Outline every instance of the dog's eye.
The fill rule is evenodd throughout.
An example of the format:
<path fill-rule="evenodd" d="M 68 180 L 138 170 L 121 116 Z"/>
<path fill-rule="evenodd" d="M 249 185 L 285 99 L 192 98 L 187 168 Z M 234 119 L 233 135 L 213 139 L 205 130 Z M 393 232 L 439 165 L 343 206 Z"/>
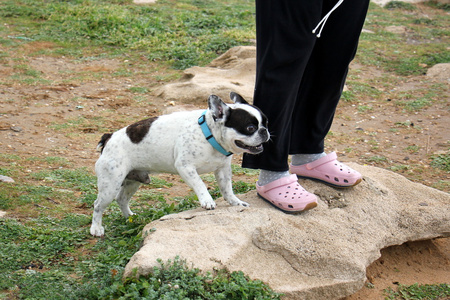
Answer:
<path fill-rule="evenodd" d="M 253 133 L 257 130 L 257 126 L 253 125 L 249 125 L 248 127 L 247 125 L 247 130 L 249 133 Z"/>

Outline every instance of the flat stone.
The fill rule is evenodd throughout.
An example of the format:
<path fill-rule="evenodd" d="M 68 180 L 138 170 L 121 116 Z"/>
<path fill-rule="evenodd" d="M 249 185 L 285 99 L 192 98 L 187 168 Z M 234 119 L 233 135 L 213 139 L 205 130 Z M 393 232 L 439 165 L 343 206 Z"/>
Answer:
<path fill-rule="evenodd" d="M 169 101 L 186 102 L 194 104 L 204 105 L 208 95 L 215 94 L 228 101 L 230 90 L 238 93 L 248 100 L 253 98 L 256 69 L 256 47 L 252 46 L 240 46 L 232 48 L 225 53 L 214 60 L 207 67 L 199 67 L 197 66 L 186 69 L 183 76 L 179 81 L 165 85 L 154 91 L 155 95 Z"/>
<path fill-rule="evenodd" d="M 387 170 L 349 163 L 349 165 L 365 175 L 363 182 L 351 189 L 334 189 L 323 184 L 307 180 L 299 182 L 308 190 L 320 198 L 318 208 L 296 215 L 286 214 L 274 208 L 258 197 L 254 191 L 238 197 L 252 205 L 248 208 L 230 206 L 222 200 L 217 200 L 218 206 L 215 210 L 207 211 L 202 208 L 166 216 L 147 225 L 144 230 L 145 239 L 142 247 L 131 259 L 126 267 L 124 277 L 133 276 L 133 268 L 140 275 L 150 274 L 154 266 L 158 266 L 157 259 L 168 260 L 178 255 L 194 267 L 207 271 L 217 268 L 226 268 L 231 271 L 242 271 L 254 279 L 260 279 L 277 291 L 285 294 L 285 299 L 338 299 L 352 294 L 362 288 L 366 278 L 366 267 L 379 258 L 381 249 L 411 241 L 450 236 L 450 195 L 446 193 L 410 181 L 402 176 Z"/>

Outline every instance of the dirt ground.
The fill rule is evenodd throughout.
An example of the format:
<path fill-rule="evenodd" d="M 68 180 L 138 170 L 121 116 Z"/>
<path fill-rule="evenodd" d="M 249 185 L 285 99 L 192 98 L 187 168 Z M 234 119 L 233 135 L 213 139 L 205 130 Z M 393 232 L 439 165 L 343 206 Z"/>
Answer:
<path fill-rule="evenodd" d="M 395 291 L 399 284 L 404 285 L 423 284 L 446 283 L 450 282 L 450 238 L 443 238 L 432 240 L 409 242 L 402 245 L 389 247 L 381 251 L 381 257 L 367 268 L 367 281 L 364 287 L 354 295 L 344 298 L 344 300 L 385 299 L 386 294 L 385 289 L 389 287 Z"/>
<path fill-rule="evenodd" d="M 2 154 L 16 155 L 22 158 L 55 156 L 67 158 L 76 167 L 85 166 L 92 170 L 98 154 L 95 150 L 98 141 L 103 133 L 115 130 L 135 121 L 160 114 L 168 107 L 186 105 L 191 103 L 168 102 L 150 94 L 153 89 L 164 83 L 161 79 L 176 75 L 178 71 L 160 69 L 145 59 L 92 59 L 76 60 L 60 57 L 30 55 L 40 49 L 56 47 L 50 43 L 24 43 L 22 64 L 28 66 L 20 69 L 12 59 L 5 58 L 0 66 L 0 82 L 4 83 L 0 89 L 0 146 Z M 434 84 L 423 75 L 399 79 L 395 91 L 374 84 L 374 88 L 384 93 L 383 99 L 362 99 L 356 102 L 341 101 L 337 111 L 335 121 L 326 142 L 328 151 L 337 151 L 342 161 L 349 161 L 391 169 L 414 181 L 449 192 L 449 173 L 430 167 L 430 155 L 448 152 L 450 137 L 450 123 L 448 97 L 435 102 L 427 108 L 412 112 L 406 111 L 395 100 L 398 91 L 409 91 L 414 94 L 416 90 L 425 90 Z M 448 238 L 431 241 L 414 242 L 384 249 L 381 258 L 368 267 L 368 286 L 347 299 L 381 299 L 383 291 L 388 286 L 395 288 L 395 284 L 432 283 L 450 283 L 450 243 Z M 382 77 L 381 71 L 354 64 L 349 75 L 359 79 Z M 162 175 L 166 180 L 177 182 L 170 192 L 175 195 L 187 193 L 187 187 L 180 184 L 176 176 Z M 33 160 L 21 160 L 24 174 L 37 171 L 42 167 Z M 33 76 L 25 70 L 34 70 Z M 240 157 L 235 157 L 235 163 L 239 163 Z M 7 165 L 0 160 L 0 166 Z"/>

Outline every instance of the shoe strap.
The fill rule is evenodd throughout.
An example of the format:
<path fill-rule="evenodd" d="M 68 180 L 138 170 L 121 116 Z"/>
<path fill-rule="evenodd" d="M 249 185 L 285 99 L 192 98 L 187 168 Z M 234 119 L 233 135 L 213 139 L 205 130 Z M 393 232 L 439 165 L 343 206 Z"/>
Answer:
<path fill-rule="evenodd" d="M 306 168 L 310 170 L 322 165 L 329 162 L 334 161 L 337 159 L 337 155 L 336 152 L 331 152 L 331 153 L 310 163 L 306 164 Z"/>
<path fill-rule="evenodd" d="M 275 188 L 281 187 L 286 185 L 291 184 L 298 181 L 298 179 L 296 175 L 294 174 L 290 174 L 292 175 L 286 176 L 284 177 L 274 181 L 265 185 L 261 186 L 258 185 L 261 190 L 261 192 L 265 193 Z"/>

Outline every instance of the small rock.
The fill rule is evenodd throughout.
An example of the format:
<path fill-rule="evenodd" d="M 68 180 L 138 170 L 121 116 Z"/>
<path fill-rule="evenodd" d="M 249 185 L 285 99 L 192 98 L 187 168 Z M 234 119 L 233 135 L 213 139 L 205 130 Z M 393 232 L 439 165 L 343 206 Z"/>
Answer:
<path fill-rule="evenodd" d="M 12 178 L 7 176 L 1 175 L 0 176 L 0 182 L 4 182 L 11 183 L 15 182 Z"/>
<path fill-rule="evenodd" d="M 21 127 L 15 126 L 11 126 L 10 129 L 15 132 L 21 132 L 23 129 Z"/>
<path fill-rule="evenodd" d="M 151 4 L 156 3 L 156 0 L 134 0 L 133 3 L 138 4 Z"/>
<path fill-rule="evenodd" d="M 365 33 L 374 34 L 375 32 L 371 30 L 366 29 L 362 29 L 362 32 Z"/>
<path fill-rule="evenodd" d="M 386 31 L 391 33 L 398 34 L 403 34 L 407 31 L 405 26 L 398 26 L 392 25 L 394 26 L 389 26 L 385 28 Z"/>

